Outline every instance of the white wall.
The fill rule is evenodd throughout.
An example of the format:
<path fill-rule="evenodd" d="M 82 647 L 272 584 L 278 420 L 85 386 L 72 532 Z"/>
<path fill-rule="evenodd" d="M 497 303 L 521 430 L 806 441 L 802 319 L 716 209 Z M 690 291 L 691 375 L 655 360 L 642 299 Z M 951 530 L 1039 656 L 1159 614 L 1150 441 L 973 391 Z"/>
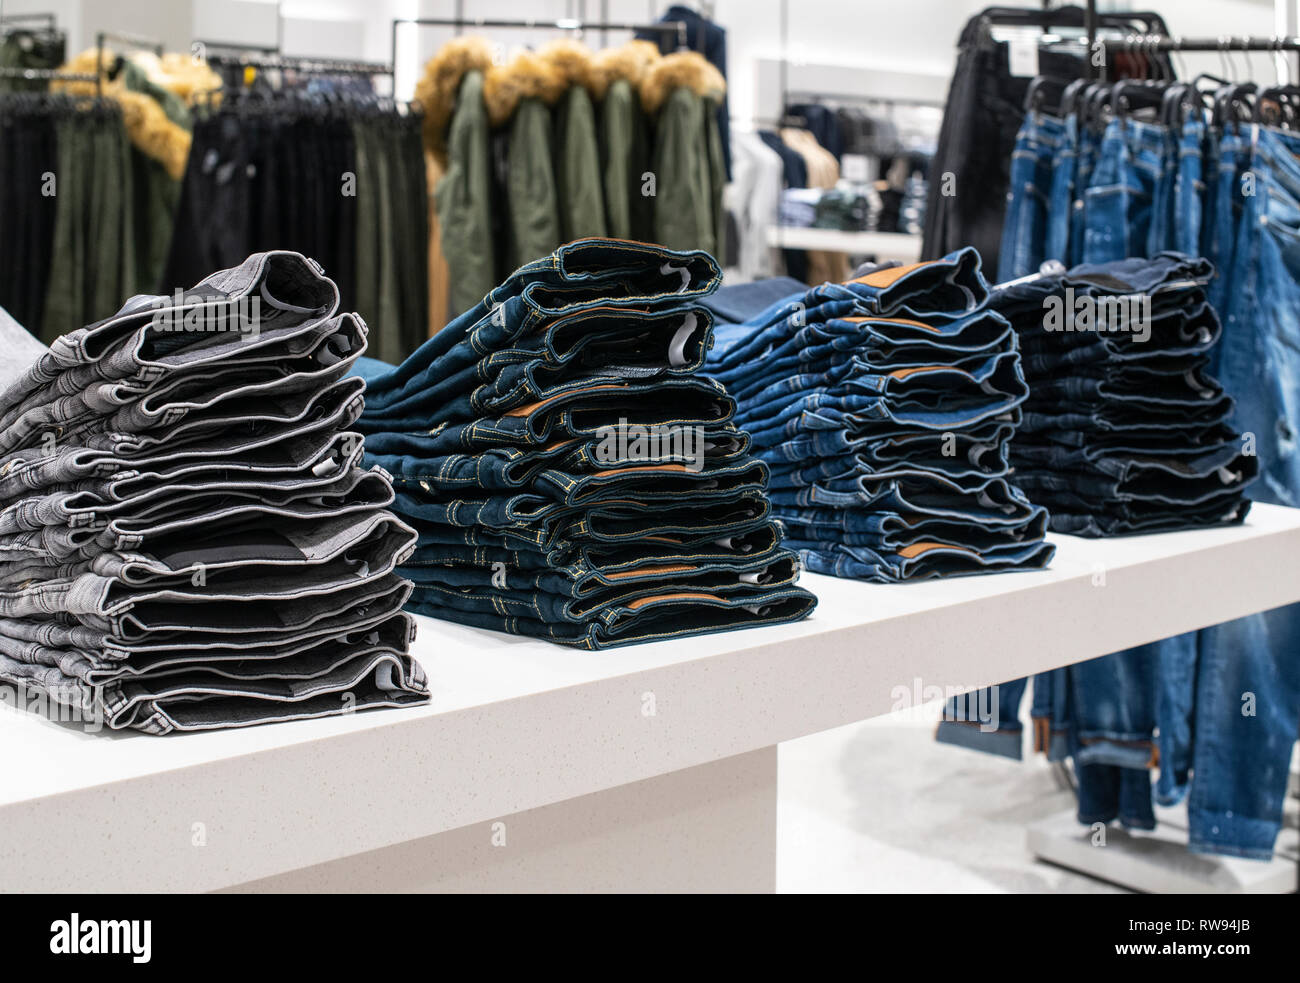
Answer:
<path fill-rule="evenodd" d="M 793 60 L 928 73 L 945 77 L 951 74 L 957 37 L 966 19 L 987 4 L 982 0 L 790 0 L 788 56 Z M 92 43 L 95 25 L 110 24 L 120 29 L 162 37 L 181 48 L 193 37 L 272 45 L 276 40 L 275 0 L 113 0 L 0 0 L 4 12 L 54 11 L 70 35 L 70 48 L 75 51 Z M 453 0 L 282 0 L 285 51 L 294 54 L 389 60 L 393 17 L 450 17 L 456 8 Z M 752 118 L 755 59 L 782 54 L 780 20 L 781 0 L 715 0 L 715 20 L 727 29 L 732 115 Z M 1172 31 L 1187 36 L 1276 34 L 1273 0 L 1102 0 L 1102 9 L 1154 9 L 1163 13 Z M 579 17 L 593 22 L 601 16 L 602 0 L 464 0 L 466 16 L 507 19 Z M 399 94 L 410 91 L 420 66 L 451 34 L 451 30 L 406 27 L 398 37 Z M 655 19 L 669 5 L 661 0 L 605 0 L 610 20 L 642 22 Z M 1272 79 L 1269 56 L 1237 54 L 1230 64 L 1238 76 Z M 519 44 L 534 44 L 548 36 L 542 32 L 483 31 L 507 48 Z M 1223 74 L 1223 61 L 1214 55 L 1182 56 L 1181 65 L 1190 75 L 1203 70 Z M 1040 0 L 998 0 L 1004 4 L 1038 7 Z M 610 44 L 629 37 L 623 33 L 610 35 Z"/>

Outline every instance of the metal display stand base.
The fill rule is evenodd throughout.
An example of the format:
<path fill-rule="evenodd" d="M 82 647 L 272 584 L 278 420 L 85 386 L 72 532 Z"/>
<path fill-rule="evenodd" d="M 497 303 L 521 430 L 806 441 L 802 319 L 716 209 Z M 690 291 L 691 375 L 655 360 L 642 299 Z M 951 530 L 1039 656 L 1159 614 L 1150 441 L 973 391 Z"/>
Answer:
<path fill-rule="evenodd" d="M 1185 808 L 1156 808 L 1157 828 L 1151 832 L 1129 832 L 1117 824 L 1106 827 L 1104 846 L 1092 828 L 1079 823 L 1071 809 L 1031 824 L 1027 833 L 1028 848 L 1037 858 L 1135 891 L 1164 894 L 1223 893 L 1286 893 L 1296 891 L 1300 860 L 1300 831 L 1293 827 L 1284 827 L 1278 839 L 1273 860 L 1268 862 L 1193 853 L 1187 849 L 1188 835 Z"/>

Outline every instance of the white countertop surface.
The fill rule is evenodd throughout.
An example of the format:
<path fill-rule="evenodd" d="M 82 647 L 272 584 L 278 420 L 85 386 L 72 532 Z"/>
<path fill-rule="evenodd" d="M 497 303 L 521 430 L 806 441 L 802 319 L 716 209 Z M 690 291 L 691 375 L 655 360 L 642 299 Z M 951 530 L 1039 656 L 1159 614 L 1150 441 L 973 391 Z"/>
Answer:
<path fill-rule="evenodd" d="M 1059 549 L 1049 570 L 897 585 L 875 585 L 808 574 L 802 581 L 821 602 L 811 618 L 799 623 L 589 653 L 423 618 L 414 651 L 429 673 L 434 701 L 425 707 L 160 738 L 132 733 L 90 733 L 6 705 L 0 710 L 0 890 L 207 890 L 402 842 L 703 763 L 888 712 L 927 687 L 974 687 L 1015 678 L 1300 599 L 1300 510 L 1256 505 L 1244 526 L 1105 540 L 1053 537 Z"/>

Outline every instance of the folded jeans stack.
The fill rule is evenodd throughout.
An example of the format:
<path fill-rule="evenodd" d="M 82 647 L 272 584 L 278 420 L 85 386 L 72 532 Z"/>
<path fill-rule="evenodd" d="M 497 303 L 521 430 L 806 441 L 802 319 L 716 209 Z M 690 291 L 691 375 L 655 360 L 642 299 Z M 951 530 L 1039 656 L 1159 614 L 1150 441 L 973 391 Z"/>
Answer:
<path fill-rule="evenodd" d="M 585 238 L 524 266 L 395 368 L 363 358 L 357 370 L 368 378 L 367 404 L 358 427 L 366 434 L 366 458 L 393 474 L 397 512 L 420 531 L 417 549 L 399 570 L 415 583 L 410 609 L 452 621 L 543 638 L 587 649 L 798 620 L 816 605 L 812 595 L 796 586 L 797 561 L 781 544 L 764 491 L 768 471 L 748 453 L 749 439 L 733 425 L 734 403 L 719 384 L 696 375 L 711 341 L 711 317 L 697 302 L 716 288 L 721 274 L 711 256 L 618 240 Z"/>
<path fill-rule="evenodd" d="M 1019 407 L 1027 393 L 1013 331 L 1005 319 L 985 306 L 988 290 L 976 251 L 968 248 L 937 261 L 873 270 L 845 283 L 829 283 L 775 302 L 740 327 L 726 329 L 727 348 L 712 353 L 706 371 L 727 387 L 740 406 L 735 422 L 750 433 L 758 455 L 770 466 L 772 507 L 810 570 L 840 576 L 889 581 L 1043 567 L 1054 551 L 1043 539 L 1047 514 L 1008 481 L 1007 443 L 1020 419 Z"/>
<path fill-rule="evenodd" d="M 394 497 L 386 474 L 361 468 L 362 438 L 348 429 L 361 411 L 363 383 L 345 375 L 365 347 L 366 328 L 357 315 L 337 313 L 338 291 L 314 263 L 297 253 L 269 251 L 171 297 L 136 296 L 104 321 L 60 337 L 0 394 L 0 678 L 97 722 L 159 734 L 337 714 L 371 707 L 412 705 L 429 699 L 423 672 L 408 654 L 414 623 L 401 609 L 411 589 L 393 570 L 414 548 L 415 533 L 384 509 Z"/>
<path fill-rule="evenodd" d="M 996 289 L 990 301 L 1018 330 L 1031 392 L 1010 452 L 1019 482 L 1050 510 L 1052 530 L 1086 536 L 1162 531 L 1241 522 L 1250 508 L 1242 493 L 1258 472 L 1257 460 L 1226 420 L 1233 403 L 1207 369 L 1220 333 L 1219 321 L 1206 295 L 1214 270 L 1207 260 L 1163 252 L 1150 259 L 1132 258 L 1040 275 Z M 1279 752 L 1261 753 L 1260 722 L 1280 735 L 1294 735 L 1291 692 L 1264 639 L 1245 637 L 1233 646 L 1209 644 L 1194 631 L 1037 675 L 1032 688 L 1033 747 L 1053 760 L 1072 759 L 1077 780 L 1078 820 L 1087 825 L 1118 820 L 1129 829 L 1154 829 L 1152 768 L 1159 767 L 1155 799 L 1168 806 L 1189 797 L 1190 844 L 1193 850 L 1268 859 L 1281 817 L 1281 791 L 1275 788 L 1290 754 L 1290 736 L 1264 742 Z M 1029 682 L 1021 678 L 950 701 L 936 737 L 944 742 L 1014 758 L 1022 757 L 1020 710 Z M 1241 715 L 1240 693 L 1259 692 L 1259 715 Z"/>
<path fill-rule="evenodd" d="M 1249 508 L 1242 491 L 1258 472 L 1257 457 L 1246 452 L 1240 435 L 1226 423 L 1234 402 L 1205 370 L 1220 332 L 1219 319 L 1206 297 L 1213 270 L 1207 261 L 1165 251 L 1150 259 L 1126 259 L 1012 283 L 994 292 L 990 302 L 1018 331 L 1030 393 L 1010 454 L 1017 480 L 1032 498 L 1049 509 L 1053 531 L 1088 536 L 1157 531 L 1241 522 Z"/>

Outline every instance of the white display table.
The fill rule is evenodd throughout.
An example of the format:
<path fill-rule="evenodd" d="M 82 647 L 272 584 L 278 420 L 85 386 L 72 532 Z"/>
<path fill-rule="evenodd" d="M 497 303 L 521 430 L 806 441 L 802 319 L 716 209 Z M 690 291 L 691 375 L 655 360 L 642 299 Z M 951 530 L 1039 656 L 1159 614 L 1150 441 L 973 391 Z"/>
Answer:
<path fill-rule="evenodd" d="M 133 734 L 90 734 L 11 707 L 0 711 L 0 889 L 11 891 L 204 891 L 227 888 L 330 890 L 772 890 L 775 884 L 776 743 L 889 712 L 930 687 L 976 687 L 1030 674 L 1300 599 L 1300 511 L 1257 505 L 1245 526 L 1105 541 L 1055 537 L 1059 551 L 1050 570 L 887 587 L 807 575 L 804 582 L 821 600 L 812 617 L 802 623 L 591 653 L 423 619 L 415 651 L 430 673 L 432 706 L 165 739 Z"/>

